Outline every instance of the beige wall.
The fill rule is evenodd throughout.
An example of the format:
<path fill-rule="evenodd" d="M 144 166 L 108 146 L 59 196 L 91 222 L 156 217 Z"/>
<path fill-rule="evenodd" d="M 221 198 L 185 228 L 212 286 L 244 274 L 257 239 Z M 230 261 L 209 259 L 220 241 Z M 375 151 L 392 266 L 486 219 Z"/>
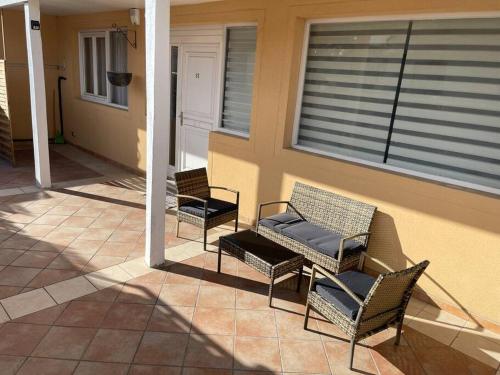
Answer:
<path fill-rule="evenodd" d="M 210 174 L 212 184 L 230 186 L 241 190 L 242 216 L 246 222 L 254 220 L 257 202 L 289 197 L 294 182 L 299 180 L 374 204 L 378 207 L 369 252 L 400 269 L 428 258 L 431 262 L 428 271 L 419 284 L 427 295 L 439 304 L 445 303 L 462 311 L 467 311 L 500 324 L 500 276 L 500 199 L 478 194 L 334 160 L 330 158 L 289 149 L 295 106 L 305 19 L 345 17 L 407 15 L 430 14 L 481 11 L 500 11 L 500 3 L 496 1 L 435 0 L 431 1 L 324 1 L 304 0 L 246 1 L 241 0 L 174 9 L 173 17 L 174 23 L 210 23 L 255 21 L 259 23 L 258 56 L 251 132 L 248 140 L 212 132 L 210 139 Z"/>
<path fill-rule="evenodd" d="M 235 0 L 173 8 L 172 20 L 175 25 L 194 24 L 216 24 L 253 21 L 259 24 L 257 60 L 251 132 L 249 140 L 217 133 L 210 135 L 209 170 L 212 184 L 231 186 L 241 191 L 241 216 L 244 221 L 253 222 L 258 202 L 289 197 L 294 181 L 301 180 L 378 206 L 369 252 L 400 268 L 428 258 L 432 263 L 419 284 L 426 294 L 436 301 L 500 324 L 500 295 L 498 270 L 500 266 L 500 198 L 478 194 L 334 160 L 330 158 L 289 149 L 296 100 L 298 75 L 305 19 L 368 16 L 386 17 L 404 15 L 410 18 L 421 14 L 460 13 L 468 14 L 479 11 L 500 11 L 500 3 L 496 0 L 409 0 L 405 1 L 379 0 L 330 1 L 326 0 Z M 113 23 L 128 25 L 127 12 L 80 16 L 60 17 L 56 21 L 58 61 L 66 66 L 64 100 L 66 136 L 70 141 L 133 168 L 145 170 L 144 26 L 138 28 L 138 50 L 129 48 L 129 69 L 134 75 L 129 91 L 129 111 L 124 111 L 80 100 L 77 32 L 82 29 L 108 27 Z"/>
<path fill-rule="evenodd" d="M 87 29 L 111 28 L 112 24 L 123 26 L 128 26 L 129 30 L 133 29 L 127 11 L 96 14 L 92 15 L 60 17 L 57 25 L 58 31 L 59 61 L 65 65 L 67 79 L 63 99 L 65 135 L 66 140 L 132 168 L 142 170 L 146 170 L 146 143 L 145 126 L 146 120 L 145 103 L 145 88 L 144 21 L 137 30 L 137 49 L 128 48 L 128 71 L 133 73 L 132 81 L 129 87 L 128 110 L 124 110 L 83 100 L 80 96 L 79 49 L 78 32 Z"/>
<path fill-rule="evenodd" d="M 14 139 L 31 139 L 32 135 L 30 107 L 29 85 L 27 61 L 27 53 L 24 23 L 24 12 L 16 10 L 3 10 L 3 16 L 5 39 L 5 52 L 7 81 L 9 96 L 9 104 L 11 111 L 12 130 Z M 54 137 L 56 127 L 59 123 L 57 88 L 57 80 L 60 73 L 57 68 L 58 61 L 57 30 L 56 17 L 43 15 L 41 19 L 45 72 L 49 137 Z"/>

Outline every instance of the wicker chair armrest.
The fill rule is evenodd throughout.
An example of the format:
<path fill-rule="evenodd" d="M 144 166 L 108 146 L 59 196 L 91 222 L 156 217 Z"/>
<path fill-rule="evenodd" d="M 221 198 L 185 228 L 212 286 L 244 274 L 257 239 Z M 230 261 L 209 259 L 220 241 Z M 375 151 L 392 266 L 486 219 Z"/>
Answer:
<path fill-rule="evenodd" d="M 237 194 L 239 194 L 239 191 L 225 187 L 219 186 L 209 186 L 210 189 L 224 190 L 227 191 Z"/>
<path fill-rule="evenodd" d="M 207 200 L 200 198 L 192 196 L 179 194 L 174 195 L 178 198 L 185 198 L 194 200 L 207 204 L 208 202 Z"/>
<path fill-rule="evenodd" d="M 311 291 L 314 285 L 316 273 L 319 273 L 326 277 L 340 287 L 344 291 L 357 303 L 361 306 L 363 306 L 364 302 L 350 289 L 335 276 L 316 264 L 314 264 L 312 268 L 311 282 L 310 283 L 309 291 Z"/>
<path fill-rule="evenodd" d="M 366 258 L 367 258 L 376 264 L 384 268 L 390 272 L 396 272 L 395 270 L 385 263 L 380 260 L 369 255 L 364 251 L 361 254 L 361 256 L 358 269 L 362 269 Z"/>
<path fill-rule="evenodd" d="M 357 234 L 342 238 L 340 241 L 339 245 L 338 260 L 340 262 L 342 260 L 344 251 L 344 242 L 355 238 L 364 236 L 369 237 L 371 233 L 369 232 L 363 232 Z"/>

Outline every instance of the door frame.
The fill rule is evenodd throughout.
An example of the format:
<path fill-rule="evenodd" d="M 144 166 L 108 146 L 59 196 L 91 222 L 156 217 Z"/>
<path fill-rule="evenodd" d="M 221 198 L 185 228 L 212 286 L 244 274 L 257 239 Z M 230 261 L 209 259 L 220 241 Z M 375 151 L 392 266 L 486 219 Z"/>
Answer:
<path fill-rule="evenodd" d="M 176 103 L 176 119 L 175 160 L 175 166 L 168 165 L 168 176 L 172 177 L 174 173 L 180 170 L 181 152 L 180 148 L 181 142 L 181 131 L 180 127 L 182 102 L 182 81 L 181 79 L 183 71 L 183 55 L 185 47 L 194 45 L 202 47 L 204 45 L 216 46 L 219 54 L 219 65 L 218 78 L 222 83 L 218 84 L 216 88 L 222 88 L 224 79 L 224 71 L 225 59 L 224 55 L 225 25 L 202 25 L 198 26 L 180 26 L 171 29 L 170 46 L 178 46 L 177 94 Z M 215 114 L 216 122 L 220 121 L 220 116 L 222 97 L 221 99 L 222 92 L 219 92 L 216 99 Z M 220 124 L 215 123 L 210 131 L 216 130 Z"/>

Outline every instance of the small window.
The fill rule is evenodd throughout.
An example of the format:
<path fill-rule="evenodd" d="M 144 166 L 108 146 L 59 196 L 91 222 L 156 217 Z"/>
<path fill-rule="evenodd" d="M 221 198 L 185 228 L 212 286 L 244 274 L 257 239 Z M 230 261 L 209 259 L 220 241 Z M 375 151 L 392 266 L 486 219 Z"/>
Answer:
<path fill-rule="evenodd" d="M 80 53 L 82 97 L 94 101 L 116 105 L 122 107 L 127 107 L 128 103 L 128 91 L 127 87 L 120 87 L 111 85 L 107 79 L 107 71 L 122 72 L 127 72 L 127 42 L 125 38 L 121 33 L 113 31 L 100 31 L 98 32 L 88 32 L 80 33 Z"/>
<path fill-rule="evenodd" d="M 257 28 L 254 26 L 247 26 L 243 27 L 228 27 L 226 34 L 226 59 L 224 81 L 224 92 L 221 124 L 221 128 L 232 132 L 248 134 L 251 120 L 253 89 L 254 72 L 256 55 Z"/>

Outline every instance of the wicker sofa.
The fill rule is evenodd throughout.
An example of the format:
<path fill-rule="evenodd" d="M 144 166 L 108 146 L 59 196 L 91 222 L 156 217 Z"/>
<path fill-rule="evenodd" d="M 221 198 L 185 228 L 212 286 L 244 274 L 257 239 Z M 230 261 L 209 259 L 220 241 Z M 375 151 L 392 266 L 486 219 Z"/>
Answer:
<path fill-rule="evenodd" d="M 366 249 L 370 235 L 369 229 L 377 207 L 311 186 L 296 181 L 290 201 L 276 201 L 259 204 L 256 231 L 260 234 L 296 252 L 304 255 L 307 261 L 319 265 L 335 274 L 358 266 L 361 253 Z M 286 212 L 261 219 L 262 207 L 277 204 L 287 204 Z"/>

